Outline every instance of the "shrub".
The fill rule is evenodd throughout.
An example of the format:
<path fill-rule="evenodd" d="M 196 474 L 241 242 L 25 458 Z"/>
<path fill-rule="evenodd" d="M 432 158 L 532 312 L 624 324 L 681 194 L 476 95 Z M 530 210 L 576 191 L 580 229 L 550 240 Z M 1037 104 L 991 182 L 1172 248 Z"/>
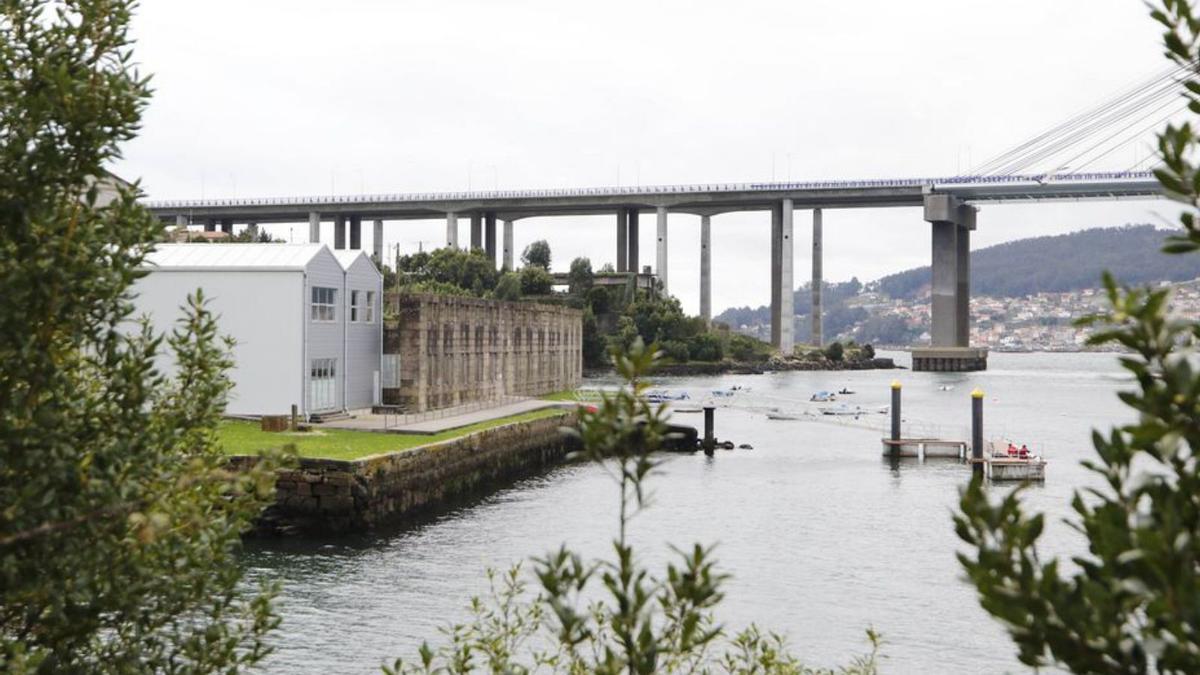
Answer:
<path fill-rule="evenodd" d="M 553 277 L 549 274 L 545 268 L 535 265 L 530 265 L 523 268 L 520 273 L 520 288 L 522 295 L 549 295 L 553 290 Z"/>

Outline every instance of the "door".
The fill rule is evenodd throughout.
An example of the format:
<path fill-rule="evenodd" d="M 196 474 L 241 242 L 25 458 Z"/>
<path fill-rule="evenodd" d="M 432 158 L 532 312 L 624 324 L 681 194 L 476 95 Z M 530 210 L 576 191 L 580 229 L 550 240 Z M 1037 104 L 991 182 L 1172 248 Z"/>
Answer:
<path fill-rule="evenodd" d="M 310 379 L 310 389 L 309 396 L 311 411 L 322 411 L 336 408 L 336 359 L 314 359 L 311 364 Z"/>

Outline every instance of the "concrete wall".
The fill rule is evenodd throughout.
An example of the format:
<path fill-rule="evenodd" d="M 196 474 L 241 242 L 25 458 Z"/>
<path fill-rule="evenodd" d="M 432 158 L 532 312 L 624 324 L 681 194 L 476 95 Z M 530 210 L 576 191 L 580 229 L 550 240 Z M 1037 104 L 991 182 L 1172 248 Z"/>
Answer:
<path fill-rule="evenodd" d="M 380 362 L 383 318 L 382 277 L 368 258 L 360 255 L 346 271 L 342 305 L 347 319 L 346 330 L 345 407 L 350 410 L 366 409 L 378 403 L 376 382 L 380 376 Z M 350 321 L 351 291 L 373 292 L 371 318 L 369 322 L 359 315 L 358 321 Z"/>
<path fill-rule="evenodd" d="M 283 414 L 289 412 L 291 404 L 299 404 L 304 393 L 302 342 L 303 323 L 308 320 L 308 303 L 300 301 L 303 290 L 303 274 L 298 271 L 218 271 L 164 269 L 153 271 L 134 284 L 136 315 L 149 315 L 155 331 L 168 334 L 181 316 L 188 295 L 201 287 L 217 320 L 219 333 L 237 339 L 232 352 L 234 364 L 229 376 L 234 385 L 226 412 L 232 414 Z M 171 359 L 164 358 L 159 363 L 160 368 L 169 373 L 175 366 Z"/>
<path fill-rule="evenodd" d="M 388 295 L 389 320 L 384 330 L 384 354 L 400 354 L 400 387 L 384 390 L 384 403 L 400 404 L 412 412 L 493 400 L 506 396 L 532 396 L 578 387 L 582 374 L 581 337 L 583 312 L 562 306 L 488 300 L 427 294 Z"/>
<path fill-rule="evenodd" d="M 576 412 L 564 410 L 562 415 L 509 424 L 440 443 L 352 461 L 301 459 L 298 468 L 278 473 L 275 502 L 259 521 L 259 533 L 299 531 L 340 532 L 359 531 L 427 509 L 446 505 L 450 500 L 467 496 L 496 481 L 517 477 L 562 460 L 572 441 L 561 433 L 561 428 L 577 423 Z M 234 466 L 253 462 L 255 458 L 241 457 L 232 459 Z"/>

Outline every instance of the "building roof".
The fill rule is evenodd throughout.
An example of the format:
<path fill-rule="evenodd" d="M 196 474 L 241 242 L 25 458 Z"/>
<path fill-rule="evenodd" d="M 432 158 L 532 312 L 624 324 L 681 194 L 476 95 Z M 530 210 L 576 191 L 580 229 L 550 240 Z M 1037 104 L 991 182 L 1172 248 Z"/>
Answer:
<path fill-rule="evenodd" d="M 352 250 L 344 249 L 342 250 L 333 250 L 331 251 L 344 271 L 349 269 L 361 256 L 370 260 L 369 256 L 362 250 Z"/>
<path fill-rule="evenodd" d="M 234 243 L 183 243 L 179 244 L 159 244 L 147 257 L 145 267 L 164 270 L 249 270 L 301 271 L 327 246 L 320 244 Z"/>

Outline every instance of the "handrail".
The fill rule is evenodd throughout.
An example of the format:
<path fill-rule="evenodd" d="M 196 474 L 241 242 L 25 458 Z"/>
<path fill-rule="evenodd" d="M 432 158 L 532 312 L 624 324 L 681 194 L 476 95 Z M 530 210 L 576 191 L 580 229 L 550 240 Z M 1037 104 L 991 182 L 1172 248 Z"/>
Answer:
<path fill-rule="evenodd" d="M 402 193 L 251 198 L 238 199 L 226 198 L 206 200 L 156 200 L 145 203 L 152 209 L 269 206 L 295 206 L 300 205 L 393 203 L 443 201 L 509 200 L 537 198 L 569 198 L 593 196 L 648 196 L 670 194 L 684 195 L 706 193 L 756 192 L 869 188 L 898 188 L 943 185 L 961 186 L 1003 184 L 1068 184 L 1091 181 L 1133 181 L 1154 179 L 1151 171 L 1132 172 L 1099 172 L 1049 175 L 965 176 L 827 181 L 802 181 L 742 183 L 588 187 L 576 188 L 547 188 L 528 190 Z"/>

